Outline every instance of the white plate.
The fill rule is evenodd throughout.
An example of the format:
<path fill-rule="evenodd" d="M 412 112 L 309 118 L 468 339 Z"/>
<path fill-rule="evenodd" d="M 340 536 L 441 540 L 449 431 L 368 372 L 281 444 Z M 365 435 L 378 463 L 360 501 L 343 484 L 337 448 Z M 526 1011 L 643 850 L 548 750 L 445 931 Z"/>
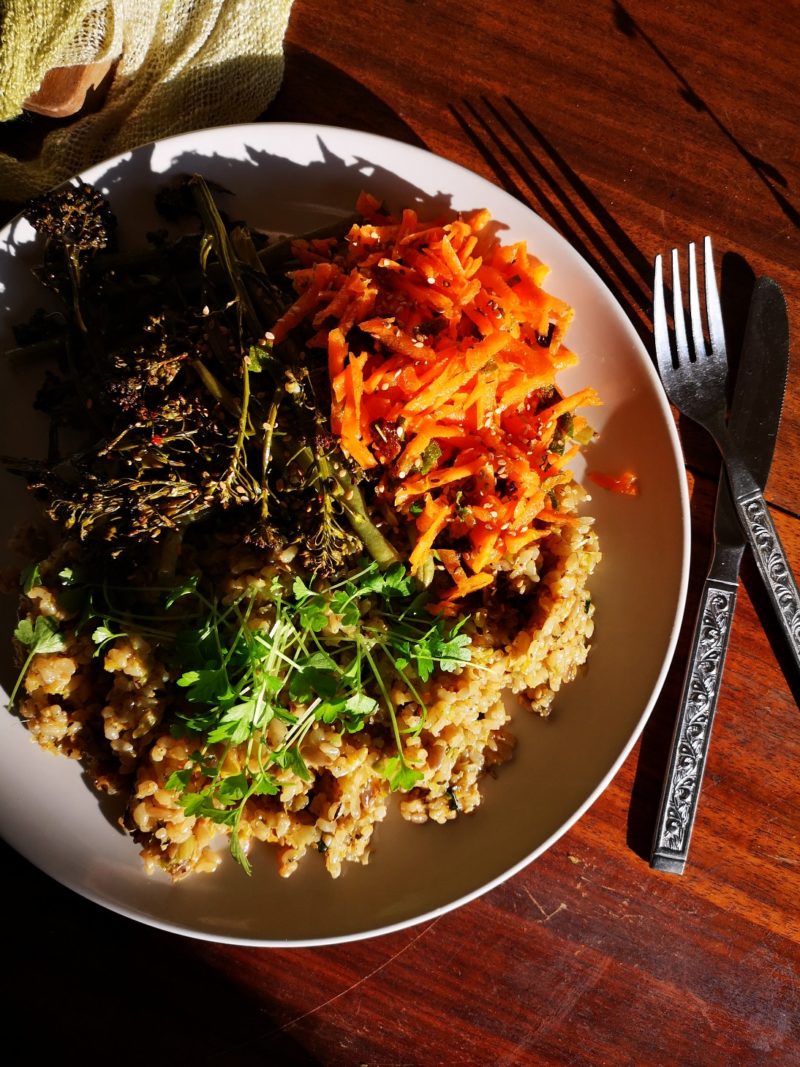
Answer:
<path fill-rule="evenodd" d="M 684 602 L 688 568 L 688 502 L 680 448 L 667 404 L 649 358 L 628 319 L 596 274 L 559 234 L 519 202 L 472 172 L 417 148 L 361 132 L 307 125 L 259 124 L 190 133 L 147 146 L 92 168 L 83 176 L 107 193 L 121 221 L 121 239 L 133 241 L 156 223 L 152 193 L 166 176 L 195 170 L 235 192 L 236 215 L 268 230 L 303 231 L 352 211 L 357 192 L 365 188 L 395 206 L 445 206 L 460 210 L 487 207 L 506 228 L 508 240 L 527 239 L 530 250 L 553 268 L 546 286 L 577 309 L 567 340 L 582 362 L 561 379 L 567 388 L 594 385 L 605 404 L 590 414 L 601 435 L 591 452 L 591 465 L 605 471 L 636 470 L 642 493 L 634 499 L 595 489 L 589 511 L 596 516 L 604 559 L 590 586 L 597 606 L 595 640 L 587 671 L 558 696 L 551 719 L 543 721 L 519 711 L 514 726 L 519 742 L 514 760 L 484 785 L 484 805 L 447 826 L 407 824 L 396 813 L 377 829 L 369 866 L 348 866 L 339 881 L 329 879 L 318 856 L 308 856 L 291 880 L 279 879 L 270 847 L 254 847 L 252 879 L 229 861 L 214 876 L 203 875 L 172 886 L 164 876 L 145 876 L 135 843 L 118 831 L 83 780 L 78 764 L 40 751 L 14 716 L 0 713 L 0 832 L 17 850 L 57 880 L 106 907 L 149 924 L 199 938 L 259 945 L 319 944 L 380 934 L 436 916 L 492 888 L 541 854 L 571 826 L 606 787 L 635 742 L 654 704 L 673 652 Z M 26 268 L 37 260 L 30 226 L 18 220 L 0 233 L 0 347 L 11 344 L 11 326 L 42 300 Z M 45 421 L 30 414 L 24 399 L 41 373 L 10 372 L 4 362 L 0 371 L 0 453 L 43 455 Z M 2 473 L 0 484 L 4 535 L 29 505 L 19 482 Z M 12 605 L 7 604 L 2 633 L 10 636 Z"/>

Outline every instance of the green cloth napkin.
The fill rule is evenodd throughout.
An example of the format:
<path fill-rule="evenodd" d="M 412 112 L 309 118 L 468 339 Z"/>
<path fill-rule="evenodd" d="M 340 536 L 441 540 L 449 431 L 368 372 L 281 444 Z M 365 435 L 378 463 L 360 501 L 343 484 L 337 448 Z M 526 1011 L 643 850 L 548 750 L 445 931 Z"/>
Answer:
<path fill-rule="evenodd" d="M 18 160 L 0 150 L 0 199 L 19 201 L 43 191 L 100 160 L 155 139 L 185 131 L 252 120 L 262 112 L 277 92 L 283 73 L 283 41 L 293 0 L 24 0 L 3 0 L 0 36 L 0 122 L 15 118 L 50 68 L 115 59 L 114 76 L 101 109 L 55 127 L 46 136 L 35 159 Z"/>

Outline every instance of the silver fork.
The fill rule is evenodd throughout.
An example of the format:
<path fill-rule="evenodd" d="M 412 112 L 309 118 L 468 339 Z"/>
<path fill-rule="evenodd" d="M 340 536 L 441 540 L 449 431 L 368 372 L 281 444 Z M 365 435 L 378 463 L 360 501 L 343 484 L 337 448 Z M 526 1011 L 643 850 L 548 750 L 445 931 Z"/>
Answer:
<path fill-rule="evenodd" d="M 726 422 L 726 387 L 728 368 L 723 323 L 714 269 L 711 241 L 707 235 L 704 239 L 704 272 L 705 306 L 711 348 L 707 352 L 701 313 L 694 243 L 689 245 L 689 309 L 694 355 L 692 360 L 686 333 L 681 288 L 678 249 L 672 249 L 673 314 L 676 349 L 674 360 L 670 340 L 664 295 L 662 257 L 656 256 L 654 286 L 654 325 L 655 347 L 660 376 L 668 396 L 679 411 L 706 429 L 713 437 L 722 454 L 739 521 L 751 547 L 761 576 L 797 664 L 800 669 L 800 594 L 760 489 L 729 435 Z"/>

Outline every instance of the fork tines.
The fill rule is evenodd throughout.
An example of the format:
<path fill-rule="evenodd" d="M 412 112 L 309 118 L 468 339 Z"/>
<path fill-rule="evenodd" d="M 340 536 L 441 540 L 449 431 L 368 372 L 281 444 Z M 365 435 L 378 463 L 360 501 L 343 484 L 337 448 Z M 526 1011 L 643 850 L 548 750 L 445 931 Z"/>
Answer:
<path fill-rule="evenodd" d="M 692 336 L 691 349 L 687 338 L 681 282 L 679 250 L 673 247 L 671 255 L 672 306 L 675 341 L 675 355 L 678 365 L 707 356 L 725 356 L 725 339 L 721 308 L 714 270 L 713 251 L 710 235 L 703 238 L 704 256 L 705 311 L 710 347 L 706 342 L 700 305 L 695 242 L 688 244 L 689 280 L 689 314 Z M 653 309 L 656 350 L 661 371 L 669 369 L 662 365 L 662 359 L 669 355 L 670 365 L 674 367 L 671 347 L 664 289 L 662 255 L 657 255 L 655 260 Z"/>

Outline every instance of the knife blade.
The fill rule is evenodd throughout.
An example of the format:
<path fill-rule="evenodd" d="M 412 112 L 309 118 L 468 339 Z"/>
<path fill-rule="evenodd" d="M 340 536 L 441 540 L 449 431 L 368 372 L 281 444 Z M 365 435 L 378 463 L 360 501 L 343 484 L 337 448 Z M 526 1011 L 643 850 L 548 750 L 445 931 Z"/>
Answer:
<path fill-rule="evenodd" d="M 738 590 L 738 575 L 746 542 L 724 469 L 720 473 L 714 520 L 714 547 L 708 575 L 704 584 L 670 754 L 651 851 L 650 867 L 681 875 L 685 867 L 705 767 Z M 785 298 L 777 282 L 763 276 L 756 281 L 747 320 L 728 429 L 752 475 L 762 492 L 767 481 L 776 442 L 788 374 L 789 352 L 788 319 Z"/>
<path fill-rule="evenodd" d="M 788 314 L 784 295 L 779 285 L 771 278 L 761 276 L 755 284 L 747 321 L 728 426 L 752 475 L 763 493 L 769 475 L 780 422 L 788 374 L 789 356 Z M 715 511 L 714 532 L 719 558 L 720 575 L 736 583 L 746 540 L 737 516 L 728 480 L 723 470 L 719 481 Z"/>

